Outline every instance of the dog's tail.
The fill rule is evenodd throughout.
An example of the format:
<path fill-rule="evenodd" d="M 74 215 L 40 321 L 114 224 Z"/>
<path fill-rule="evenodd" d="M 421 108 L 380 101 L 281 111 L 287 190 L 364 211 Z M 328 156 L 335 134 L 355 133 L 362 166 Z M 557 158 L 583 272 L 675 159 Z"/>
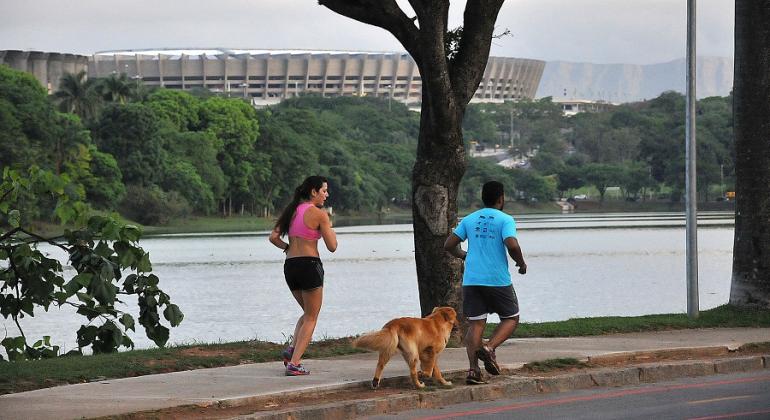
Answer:
<path fill-rule="evenodd" d="M 355 339 L 352 343 L 353 346 L 357 348 L 362 348 L 382 352 L 386 352 L 391 355 L 397 351 L 398 341 L 398 336 L 396 331 L 388 328 L 365 334 Z"/>

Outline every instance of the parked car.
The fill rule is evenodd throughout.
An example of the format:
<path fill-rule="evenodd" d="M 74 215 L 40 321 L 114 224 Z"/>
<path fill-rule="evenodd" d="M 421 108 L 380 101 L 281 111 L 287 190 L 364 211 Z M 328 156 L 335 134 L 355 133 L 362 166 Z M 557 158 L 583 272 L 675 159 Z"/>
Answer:
<path fill-rule="evenodd" d="M 589 197 L 585 194 L 578 194 L 573 196 L 573 198 L 576 200 L 587 200 L 588 198 Z"/>

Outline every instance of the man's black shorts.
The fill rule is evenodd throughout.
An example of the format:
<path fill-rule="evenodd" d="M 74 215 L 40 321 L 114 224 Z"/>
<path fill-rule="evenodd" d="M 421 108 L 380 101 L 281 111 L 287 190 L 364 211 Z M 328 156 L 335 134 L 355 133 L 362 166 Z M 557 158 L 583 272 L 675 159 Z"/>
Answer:
<path fill-rule="evenodd" d="M 284 272 L 286 281 L 291 291 L 300 290 L 311 290 L 323 286 L 324 274 L 323 266 L 320 258 L 316 257 L 302 256 L 285 259 Z"/>
<path fill-rule="evenodd" d="M 463 312 L 465 317 L 470 320 L 478 320 L 485 319 L 489 313 L 497 313 L 501 319 L 510 318 L 519 315 L 519 307 L 516 295 L 512 285 L 499 287 L 487 286 L 462 286 L 463 300 Z"/>

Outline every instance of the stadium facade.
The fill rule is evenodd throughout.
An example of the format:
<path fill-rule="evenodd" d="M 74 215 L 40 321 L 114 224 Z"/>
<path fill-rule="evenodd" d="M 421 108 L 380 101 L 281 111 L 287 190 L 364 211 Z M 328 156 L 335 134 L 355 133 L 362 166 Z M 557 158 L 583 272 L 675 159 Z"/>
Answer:
<path fill-rule="evenodd" d="M 62 74 L 87 70 L 90 79 L 125 73 L 132 80 L 142 80 L 145 85 L 187 90 L 201 88 L 249 99 L 256 105 L 274 103 L 286 98 L 308 93 L 330 96 L 375 96 L 386 97 L 409 104 L 421 102 L 421 78 L 415 61 L 407 53 L 287 50 L 173 49 L 98 52 L 90 56 L 49 52 L 8 50 L 0 51 L 0 64 L 32 73 L 50 92 L 56 91 Z M 528 59 L 501 57 L 490 57 L 481 82 L 472 102 L 500 102 L 534 97 L 545 66 L 545 61 Z"/>
<path fill-rule="evenodd" d="M 46 88 L 49 94 L 58 90 L 60 79 L 66 73 L 76 74 L 82 71 L 88 71 L 89 56 L 72 54 L 52 52 L 32 51 L 10 50 L 0 50 L 0 64 L 4 64 L 12 68 L 30 73 Z"/>
<path fill-rule="evenodd" d="M 105 77 L 112 73 L 126 73 L 129 77 L 142 80 L 145 85 L 179 89 L 202 88 L 251 99 L 254 104 L 275 102 L 305 93 L 311 93 L 326 96 L 384 96 L 407 103 L 421 102 L 421 78 L 415 61 L 407 53 L 285 50 L 182 49 L 178 50 L 142 50 L 98 52 L 89 58 L 89 77 Z M 473 99 L 476 102 L 500 102 L 534 97 L 545 66 L 545 61 L 502 57 L 490 57 L 481 83 Z"/>

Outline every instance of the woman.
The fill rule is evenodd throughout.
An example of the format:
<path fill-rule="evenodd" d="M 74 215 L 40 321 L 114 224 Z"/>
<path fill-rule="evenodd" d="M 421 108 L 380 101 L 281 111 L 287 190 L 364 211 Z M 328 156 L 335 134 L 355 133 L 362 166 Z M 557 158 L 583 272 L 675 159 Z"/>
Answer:
<path fill-rule="evenodd" d="M 318 240 L 322 237 L 328 250 L 333 253 L 337 247 L 336 235 L 327 212 L 321 209 L 329 195 L 327 179 L 320 176 L 309 176 L 296 189 L 292 200 L 279 217 L 269 239 L 272 244 L 281 249 L 287 254 L 284 266 L 285 279 L 294 297 L 304 312 L 296 324 L 292 344 L 283 353 L 283 357 L 287 376 L 307 375 L 311 372 L 302 365 L 301 358 L 311 340 L 322 303 L 324 270 L 318 252 Z M 288 235 L 289 243 L 283 242 L 282 237 Z"/>

